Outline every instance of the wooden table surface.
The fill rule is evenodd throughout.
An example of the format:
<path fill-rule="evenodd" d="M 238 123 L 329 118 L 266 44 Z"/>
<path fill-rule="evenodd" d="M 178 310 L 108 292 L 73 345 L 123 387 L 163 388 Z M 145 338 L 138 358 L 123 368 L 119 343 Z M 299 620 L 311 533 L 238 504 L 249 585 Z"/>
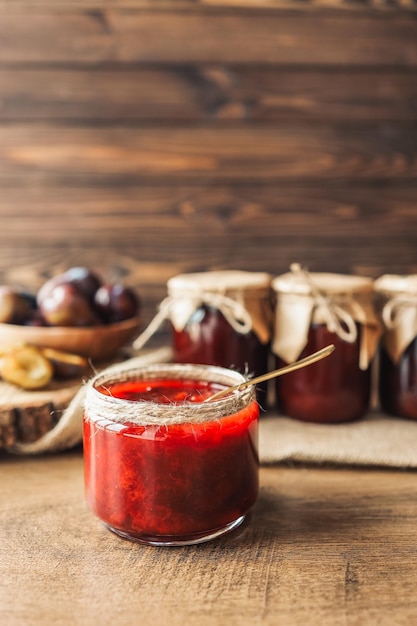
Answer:
<path fill-rule="evenodd" d="M 6 626 L 119 625 L 247 625 L 265 624 L 302 626 L 405 625 L 417 624 L 417 472 L 367 469 L 285 467 L 261 467 L 261 486 L 259 498 L 248 523 L 235 533 L 199 546 L 175 548 L 156 548 L 131 543 L 113 535 L 89 512 L 84 501 L 82 451 L 77 450 L 64 454 L 37 458 L 1 457 L 0 610 L 0 623 Z"/>

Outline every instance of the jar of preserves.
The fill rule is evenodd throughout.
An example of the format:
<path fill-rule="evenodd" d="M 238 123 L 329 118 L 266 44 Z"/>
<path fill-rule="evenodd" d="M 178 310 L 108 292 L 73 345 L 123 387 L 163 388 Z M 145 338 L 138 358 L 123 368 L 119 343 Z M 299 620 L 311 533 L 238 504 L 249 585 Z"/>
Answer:
<path fill-rule="evenodd" d="M 242 374 L 219 367 L 169 363 L 145 366 L 122 371 L 112 368 L 96 376 L 89 384 L 86 395 L 83 432 L 86 500 L 91 510 L 108 528 L 123 538 L 154 545 L 183 545 L 203 542 L 233 530 L 241 524 L 256 500 L 258 492 L 258 427 L 259 409 L 252 386 L 233 391 L 221 398 L 204 402 L 209 396 L 222 389 L 239 384 L 246 380 Z"/>
<path fill-rule="evenodd" d="M 167 285 L 168 297 L 161 303 L 158 315 L 134 345 L 137 350 L 164 319 L 170 320 L 172 338 L 173 360 L 178 363 L 205 364 L 214 365 L 233 369 L 250 376 L 258 376 L 268 371 L 272 322 L 272 311 L 270 286 L 272 277 L 267 273 L 223 270 L 206 272 L 182 274 L 170 278 Z M 266 384 L 262 384 L 257 391 L 258 400 L 263 404 L 266 400 Z"/>
<path fill-rule="evenodd" d="M 349 422 L 363 417 L 369 408 L 371 389 L 371 364 L 377 348 L 380 328 L 372 300 L 373 282 L 371 278 L 329 273 L 309 273 L 294 265 L 291 272 L 276 277 L 271 284 L 276 295 L 275 312 L 275 325 L 272 347 L 278 367 L 303 357 L 331 343 L 335 344 L 335 350 L 328 358 L 303 369 L 276 379 L 275 389 L 278 410 L 285 415 L 304 421 L 327 423 Z"/>
<path fill-rule="evenodd" d="M 417 419 L 417 275 L 387 275 L 376 279 L 374 286 L 378 309 L 383 323 L 383 333 L 380 344 L 378 380 L 378 389 L 380 408 L 389 415 L 413 419 Z"/>

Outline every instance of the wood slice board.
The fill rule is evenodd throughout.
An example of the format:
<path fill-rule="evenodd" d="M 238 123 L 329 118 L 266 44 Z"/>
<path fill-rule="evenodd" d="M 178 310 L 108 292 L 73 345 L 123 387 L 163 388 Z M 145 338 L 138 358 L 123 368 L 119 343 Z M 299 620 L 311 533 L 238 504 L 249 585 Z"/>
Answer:
<path fill-rule="evenodd" d="M 52 382 L 46 389 L 35 391 L 26 391 L 4 381 L 0 381 L 0 448 L 8 448 L 18 443 L 30 443 L 37 440 L 57 424 L 62 414 L 83 384 L 83 380 L 77 379 L 63 382 Z"/>

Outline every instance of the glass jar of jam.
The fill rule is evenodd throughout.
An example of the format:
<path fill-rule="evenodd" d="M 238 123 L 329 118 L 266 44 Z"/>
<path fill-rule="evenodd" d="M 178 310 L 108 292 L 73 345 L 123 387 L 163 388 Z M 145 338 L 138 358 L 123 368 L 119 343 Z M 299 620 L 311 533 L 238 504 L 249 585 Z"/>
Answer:
<path fill-rule="evenodd" d="M 336 423 L 353 421 L 363 417 L 369 408 L 371 388 L 371 363 L 377 348 L 380 327 L 372 303 L 373 283 L 372 278 L 326 273 L 310 273 L 296 270 L 275 278 L 272 283 L 276 298 L 275 330 L 272 345 L 278 367 L 303 357 L 331 343 L 335 344 L 335 350 L 328 358 L 305 368 L 276 379 L 275 384 L 277 408 L 282 414 L 304 421 L 323 423 Z"/>
<path fill-rule="evenodd" d="M 154 545 L 183 545 L 203 542 L 231 531 L 241 524 L 255 502 L 258 494 L 258 426 L 259 410 L 252 387 L 232 392 L 220 399 L 203 402 L 219 390 L 244 382 L 244 376 L 224 368 L 171 363 L 146 366 L 122 372 L 109 371 L 96 376 L 89 385 L 86 396 L 83 434 L 86 500 L 93 513 L 111 530 L 123 538 Z"/>
<path fill-rule="evenodd" d="M 169 315 L 172 327 L 173 361 L 180 363 L 198 363 L 215 365 L 235 369 L 242 373 L 258 376 L 268 371 L 268 359 L 270 352 L 270 344 L 272 313 L 270 284 L 272 279 L 269 274 L 264 273 L 237 271 L 214 271 L 176 275 L 168 281 L 168 298 L 171 305 Z M 258 389 L 258 399 L 262 404 L 265 400 L 266 384 Z"/>
<path fill-rule="evenodd" d="M 378 380 L 378 391 L 380 407 L 384 412 L 390 415 L 412 419 L 417 419 L 417 275 L 404 276 L 387 274 L 376 280 L 374 286 L 378 309 L 383 323 L 383 333 L 380 344 Z"/>

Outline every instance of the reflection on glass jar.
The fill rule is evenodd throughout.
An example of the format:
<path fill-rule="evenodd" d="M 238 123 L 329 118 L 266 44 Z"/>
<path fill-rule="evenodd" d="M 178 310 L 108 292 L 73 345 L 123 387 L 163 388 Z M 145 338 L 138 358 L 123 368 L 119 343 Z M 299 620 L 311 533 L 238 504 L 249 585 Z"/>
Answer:
<path fill-rule="evenodd" d="M 291 272 L 278 277 L 272 283 L 276 296 L 276 310 L 275 329 L 272 346 L 278 367 L 303 357 L 331 343 L 335 344 L 335 350 L 327 359 L 275 380 L 277 409 L 283 414 L 300 420 L 322 423 L 340 423 L 361 419 L 369 409 L 371 388 L 371 363 L 377 348 L 380 327 L 372 303 L 373 280 L 369 278 L 336 274 Z"/>
<path fill-rule="evenodd" d="M 206 541 L 230 531 L 240 525 L 256 500 L 258 492 L 258 426 L 259 410 L 253 388 L 232 393 L 219 400 L 203 403 L 204 399 L 223 388 L 243 382 L 244 376 L 219 367 L 172 364 L 160 364 L 120 373 L 99 374 L 90 384 L 87 392 L 84 423 L 85 490 L 87 502 L 92 511 L 111 530 L 120 536 L 134 541 L 156 545 L 184 545 Z"/>
<path fill-rule="evenodd" d="M 388 414 L 395 416 L 413 419 L 417 419 L 417 275 L 402 276 L 394 275 L 384 275 L 375 281 L 375 293 L 378 301 L 377 305 L 384 325 L 383 335 L 381 341 L 379 364 L 378 389 L 381 409 Z"/>

